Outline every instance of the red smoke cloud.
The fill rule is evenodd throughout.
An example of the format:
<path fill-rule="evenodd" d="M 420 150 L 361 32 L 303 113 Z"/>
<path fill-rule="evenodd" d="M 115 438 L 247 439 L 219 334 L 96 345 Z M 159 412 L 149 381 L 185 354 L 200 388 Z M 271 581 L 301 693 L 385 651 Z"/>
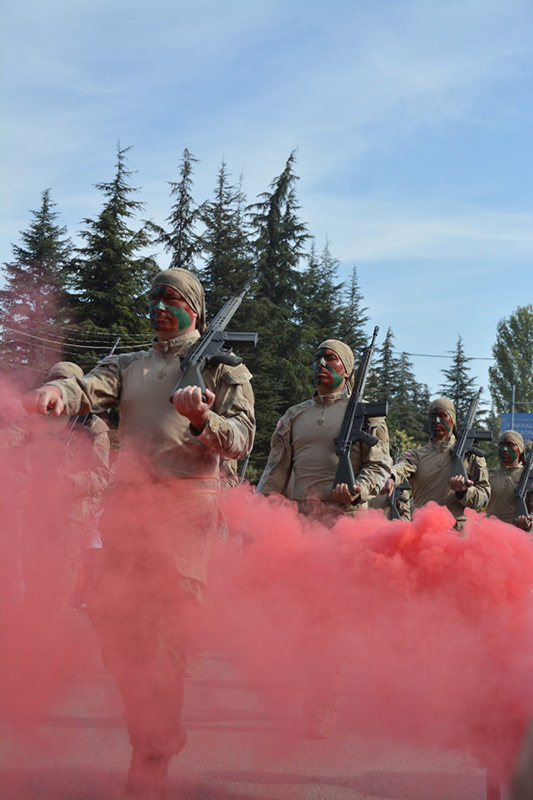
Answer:
<path fill-rule="evenodd" d="M 212 556 L 202 639 L 238 654 L 237 663 L 244 680 L 259 691 L 283 735 L 301 736 L 305 705 L 341 691 L 340 728 L 419 743 L 465 750 L 504 774 L 514 756 L 521 729 L 531 709 L 532 623 L 533 550 L 526 533 L 472 511 L 463 536 L 453 530 L 453 519 L 447 510 L 432 503 L 416 513 L 413 522 L 389 522 L 377 510 L 341 518 L 331 528 L 300 516 L 292 504 L 257 495 L 248 487 L 239 487 L 221 496 L 221 523 L 229 533 L 230 543 L 216 547 Z M 63 613 L 78 533 L 68 525 L 68 510 L 76 498 L 61 469 L 65 447 L 64 434 L 55 420 L 15 416 L 12 407 L 3 417 L 0 459 L 0 488 L 4 519 L 0 542 L 2 554 L 1 629 L 5 655 L 0 671 L 1 714 L 16 726 L 32 726 L 69 684 L 85 655 Z M 113 520 L 126 542 L 132 531 L 151 530 L 155 520 L 167 520 L 178 529 L 184 517 L 172 517 L 173 507 L 187 508 L 187 490 L 177 483 L 153 485 L 142 471 L 142 459 L 132 459 L 128 467 L 142 491 L 113 496 Z M 4 410 L 14 394 L 5 388 L 0 394 Z M 87 456 L 81 439 L 77 448 L 81 468 Z"/>

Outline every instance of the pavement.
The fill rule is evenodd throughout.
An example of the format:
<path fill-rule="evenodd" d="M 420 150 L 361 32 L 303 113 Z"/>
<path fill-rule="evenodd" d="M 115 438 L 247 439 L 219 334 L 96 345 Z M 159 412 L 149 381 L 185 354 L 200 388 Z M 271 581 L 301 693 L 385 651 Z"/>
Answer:
<path fill-rule="evenodd" d="M 184 723 L 190 737 L 184 751 L 171 762 L 167 800 L 486 800 L 486 774 L 472 759 L 464 754 L 427 749 L 341 730 L 326 741 L 298 738 L 288 741 L 277 734 L 275 721 L 261 704 L 256 693 L 243 685 L 235 668 L 235 658 L 223 652 L 206 651 L 203 672 L 187 680 Z M 70 687 L 39 727 L 22 735 L 0 725 L 0 800 L 119 800 L 130 757 L 130 747 L 122 715 L 121 699 L 110 675 L 103 665 L 86 614 L 77 614 L 72 627 L 91 644 L 90 657 Z"/>

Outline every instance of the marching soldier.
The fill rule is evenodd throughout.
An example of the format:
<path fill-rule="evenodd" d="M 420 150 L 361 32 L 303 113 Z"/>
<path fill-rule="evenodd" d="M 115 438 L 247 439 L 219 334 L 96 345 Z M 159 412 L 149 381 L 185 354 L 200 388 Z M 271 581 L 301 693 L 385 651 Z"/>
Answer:
<path fill-rule="evenodd" d="M 150 320 L 156 334 L 150 350 L 107 357 L 83 378 L 55 381 L 30 394 L 27 400 L 28 411 L 72 415 L 98 412 L 119 403 L 121 447 L 114 482 L 107 495 L 101 522 L 104 557 L 102 571 L 88 608 L 101 645 L 104 660 L 113 673 L 121 691 L 133 752 L 126 787 L 126 798 L 158 798 L 163 795 L 170 758 L 183 748 L 187 737 L 181 725 L 184 671 L 187 645 L 204 590 L 210 546 L 216 534 L 220 458 L 241 459 L 251 450 L 255 428 L 250 374 L 244 365 L 213 364 L 204 369 L 205 394 L 195 385 L 180 389 L 168 400 L 181 374 L 180 359 L 197 341 L 205 328 L 205 305 L 202 285 L 192 272 L 184 269 L 168 269 L 155 276 L 149 295 Z"/>
<path fill-rule="evenodd" d="M 392 470 L 392 477 L 388 479 L 382 491 L 391 496 L 395 482 L 407 481 L 411 485 L 415 510 L 431 500 L 447 507 L 456 519 L 456 528 L 460 531 L 466 518 L 464 512 L 465 507 L 479 509 L 486 505 L 490 496 L 490 486 L 485 458 L 471 453 L 466 454 L 465 466 L 468 477 L 467 483 L 462 476 L 452 476 L 453 467 L 451 456 L 457 435 L 455 406 L 449 398 L 443 397 L 433 400 L 429 408 L 429 420 L 431 436 L 427 444 L 421 448 L 404 453 Z"/>
<path fill-rule="evenodd" d="M 352 446 L 351 459 L 356 483 L 352 487 L 341 483 L 332 490 L 338 462 L 334 439 L 339 435 L 352 387 L 354 360 L 353 352 L 345 343 L 329 338 L 321 343 L 314 354 L 313 367 L 313 380 L 315 391 L 311 399 L 292 407 L 282 416 L 272 437 L 270 454 L 257 490 L 264 494 L 277 493 L 297 501 L 300 512 L 317 515 L 327 522 L 342 514 L 354 514 L 356 510 L 365 507 L 369 499 L 377 494 L 390 472 L 391 464 L 387 426 L 383 418 L 371 418 L 368 432 L 379 440 L 371 448 L 358 441 Z M 339 673 L 334 669 L 329 681 L 324 681 L 321 672 L 323 655 L 328 645 L 310 624 L 306 632 L 309 650 L 307 688 L 304 705 L 307 735 L 313 738 L 327 738 L 333 734 L 337 718 Z"/>
<path fill-rule="evenodd" d="M 354 363 L 354 353 L 346 344 L 333 338 L 320 343 L 314 355 L 313 366 L 313 380 L 315 391 L 311 399 L 289 408 L 281 418 L 272 437 L 269 458 L 257 489 L 264 494 L 277 493 L 296 500 L 302 513 L 353 513 L 358 509 L 366 507 L 369 499 L 376 496 L 390 473 L 391 465 L 388 431 L 384 418 L 371 418 L 368 432 L 378 438 L 378 443 L 371 447 L 356 441 L 351 456 L 356 483 L 352 488 L 343 483 L 332 489 L 338 461 L 334 440 L 340 431 L 352 386 Z"/>
<path fill-rule="evenodd" d="M 521 477 L 524 466 L 524 440 L 520 433 L 512 430 L 502 432 L 498 442 L 499 465 L 489 471 L 489 477 L 491 489 L 491 496 L 486 510 L 487 514 L 496 516 L 501 520 L 510 524 L 514 524 L 524 530 L 531 531 L 533 523 L 533 477 L 531 478 L 526 497 L 526 505 L 530 512 L 528 516 L 522 515 L 514 518 L 517 498 L 515 492 Z"/>

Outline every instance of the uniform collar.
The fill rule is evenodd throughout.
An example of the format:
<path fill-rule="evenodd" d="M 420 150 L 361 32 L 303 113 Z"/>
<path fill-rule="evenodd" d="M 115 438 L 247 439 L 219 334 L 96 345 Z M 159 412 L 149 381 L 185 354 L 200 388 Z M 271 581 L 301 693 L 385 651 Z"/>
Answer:
<path fill-rule="evenodd" d="M 189 333 L 180 335 L 172 339 L 165 341 L 159 341 L 156 336 L 152 342 L 153 349 L 157 352 L 165 354 L 182 355 L 190 348 L 193 343 L 197 341 L 200 336 L 199 330 L 194 330 Z"/>
<path fill-rule="evenodd" d="M 452 449 L 455 443 L 456 439 L 453 433 L 448 441 L 443 441 L 435 440 L 432 438 L 429 439 L 429 443 L 433 449 L 442 452 Z"/>
<path fill-rule="evenodd" d="M 503 465 L 499 461 L 497 466 L 500 471 L 505 473 L 508 474 L 515 471 L 519 470 L 524 466 L 522 462 L 518 461 L 520 462 L 515 466 L 507 466 Z"/>
<path fill-rule="evenodd" d="M 346 386 L 346 384 L 340 391 L 329 394 L 321 395 L 320 396 L 316 390 L 312 397 L 315 404 L 324 406 L 333 404 L 338 401 L 350 395 Z"/>

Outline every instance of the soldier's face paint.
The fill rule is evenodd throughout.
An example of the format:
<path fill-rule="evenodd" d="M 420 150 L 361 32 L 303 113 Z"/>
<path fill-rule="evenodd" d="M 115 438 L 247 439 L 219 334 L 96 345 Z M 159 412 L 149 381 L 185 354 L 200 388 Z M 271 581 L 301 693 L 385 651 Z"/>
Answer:
<path fill-rule="evenodd" d="M 512 466 L 518 463 L 520 452 L 518 446 L 510 440 L 499 441 L 498 448 L 498 454 L 500 463 L 506 466 Z"/>
<path fill-rule="evenodd" d="M 450 438 L 453 430 L 453 421 L 447 412 L 442 409 L 432 409 L 429 413 L 429 418 L 431 434 L 432 438 L 436 440 L 445 440 Z"/>
<path fill-rule="evenodd" d="M 332 392 L 342 386 L 346 376 L 346 372 L 341 359 L 333 350 L 325 349 L 317 352 L 313 361 L 312 367 L 313 373 L 313 383 L 317 386 Z"/>
<path fill-rule="evenodd" d="M 154 287 L 150 292 L 149 297 L 149 309 L 151 326 L 158 331 L 173 331 L 177 332 L 185 330 L 192 324 L 193 318 L 191 314 L 192 311 L 184 299 L 176 290 L 171 287 L 162 285 Z"/>

